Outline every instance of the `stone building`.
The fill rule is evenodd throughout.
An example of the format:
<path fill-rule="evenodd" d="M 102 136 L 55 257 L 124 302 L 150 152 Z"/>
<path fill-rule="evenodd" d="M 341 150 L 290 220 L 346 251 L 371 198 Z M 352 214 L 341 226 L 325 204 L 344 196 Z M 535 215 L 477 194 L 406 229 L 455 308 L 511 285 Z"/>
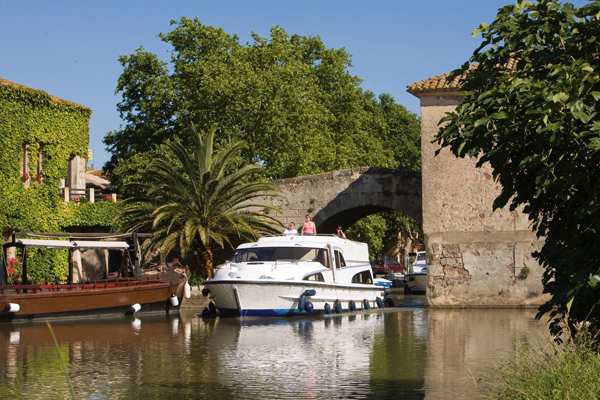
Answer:
<path fill-rule="evenodd" d="M 450 82 L 446 80 L 449 73 L 408 85 L 407 91 L 420 99 L 421 125 L 423 220 L 427 258 L 429 285 L 426 304 L 433 307 L 464 306 L 530 306 L 542 304 L 546 299 L 542 292 L 541 277 L 543 270 L 530 253 L 541 247 L 541 243 L 530 229 L 530 224 L 525 214 L 505 208 L 493 211 L 492 205 L 495 198 L 500 192 L 499 184 L 494 181 L 490 165 L 476 168 L 477 159 L 457 158 L 447 149 L 443 149 L 436 157 L 435 152 L 440 146 L 430 141 L 438 130 L 440 120 L 463 100 L 459 86 L 459 77 Z"/>

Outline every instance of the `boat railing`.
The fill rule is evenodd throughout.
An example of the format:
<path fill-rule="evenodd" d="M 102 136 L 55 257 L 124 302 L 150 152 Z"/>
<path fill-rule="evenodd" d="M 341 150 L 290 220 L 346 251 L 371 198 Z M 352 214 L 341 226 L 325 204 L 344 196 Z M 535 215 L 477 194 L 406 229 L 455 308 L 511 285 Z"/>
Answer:
<path fill-rule="evenodd" d="M 110 288 L 121 288 L 152 285 L 154 284 L 163 283 L 159 277 L 151 278 L 146 276 L 146 279 L 139 279 L 123 278 L 103 280 L 97 280 L 71 284 L 67 282 L 45 281 L 41 283 L 35 281 L 31 284 L 11 284 L 7 285 L 0 281 L 0 294 L 14 293 L 18 294 L 27 293 L 54 292 L 63 291 L 79 291 Z"/>
<path fill-rule="evenodd" d="M 261 237 L 280 237 L 293 236 L 312 237 L 316 237 L 314 236 L 321 237 L 337 237 L 333 234 L 321 234 L 302 236 L 300 233 L 293 235 L 290 234 L 286 235 L 278 234 L 280 235 L 265 235 Z"/>

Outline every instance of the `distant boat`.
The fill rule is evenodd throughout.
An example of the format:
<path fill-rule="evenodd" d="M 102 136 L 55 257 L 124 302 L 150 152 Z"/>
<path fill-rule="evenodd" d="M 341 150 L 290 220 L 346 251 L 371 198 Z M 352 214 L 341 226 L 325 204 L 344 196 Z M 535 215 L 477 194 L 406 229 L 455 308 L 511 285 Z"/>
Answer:
<path fill-rule="evenodd" d="M 205 281 L 204 294 L 209 296 L 215 308 L 225 315 L 254 316 L 284 316 L 342 312 L 384 307 L 386 292 L 384 287 L 375 284 L 373 277 L 366 244 L 330 236 L 280 236 L 260 238 L 256 243 L 241 244 L 237 249 L 231 261 L 219 267 L 213 279 Z"/>
<path fill-rule="evenodd" d="M 414 293 L 425 293 L 428 285 L 428 279 L 426 271 L 426 267 L 420 271 L 422 272 L 406 274 L 405 277 L 406 282 L 405 285 L 405 293 L 409 294 Z"/>
<path fill-rule="evenodd" d="M 143 312 L 167 312 L 178 311 L 188 286 L 187 281 L 187 271 L 174 279 L 142 277 L 140 273 L 139 262 L 136 258 L 137 250 L 137 241 L 135 236 L 131 234 L 114 235 L 104 234 L 93 234 L 94 238 L 127 238 L 131 244 L 126 241 L 112 241 L 88 240 L 92 234 L 30 234 L 30 236 L 43 235 L 47 239 L 16 239 L 14 234 L 12 242 L 4 244 L 0 264 L 0 321 L 53 317 L 92 316 L 103 314 L 131 314 Z M 74 254 L 79 255 L 78 251 L 83 249 L 100 249 L 119 250 L 123 252 L 125 263 L 115 278 L 81 282 L 73 282 Z M 58 281 L 30 282 L 27 277 L 27 250 L 32 248 L 68 249 L 69 253 L 69 266 L 68 279 L 64 282 Z M 6 253 L 11 246 L 22 251 L 21 278 L 18 283 L 9 284 Z M 49 240 L 49 238 L 70 237 L 72 240 Z"/>
<path fill-rule="evenodd" d="M 418 273 L 425 268 L 426 268 L 426 253 L 425 251 L 421 251 L 417 253 L 416 258 L 412 265 L 409 269 L 408 273 Z"/>
<path fill-rule="evenodd" d="M 426 252 L 422 251 L 417 253 L 415 261 L 409 269 L 409 273 L 405 274 L 405 293 L 409 294 L 412 293 L 425 293 L 428 285 L 427 271 L 426 264 Z"/>

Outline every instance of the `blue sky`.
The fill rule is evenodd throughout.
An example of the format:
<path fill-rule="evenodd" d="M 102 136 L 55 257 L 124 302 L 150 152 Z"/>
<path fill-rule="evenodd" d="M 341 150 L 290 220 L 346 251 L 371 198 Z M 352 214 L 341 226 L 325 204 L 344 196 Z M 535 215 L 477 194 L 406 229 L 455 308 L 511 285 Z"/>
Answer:
<path fill-rule="evenodd" d="M 320 36 L 327 47 L 344 48 L 352 55 L 353 64 L 350 73 L 364 79 L 362 87 L 377 94 L 389 93 L 410 111 L 419 115 L 419 100 L 406 92 L 406 85 L 453 70 L 469 59 L 481 40 L 472 38 L 472 32 L 481 22 L 492 23 L 499 7 L 515 3 L 509 0 L 380 0 L 361 1 L 351 0 L 279 0 L 227 1 L 183 0 L 160 1 L 150 0 L 0 0 L 0 77 L 91 108 L 93 112 L 90 122 L 90 147 L 95 151 L 91 163 L 99 169 L 109 157 L 102 140 L 107 132 L 120 128 L 122 122 L 115 107 L 121 98 L 115 94 L 116 84 L 122 69 L 118 62 L 119 54 L 131 54 L 139 45 L 168 61 L 170 48 L 155 36 L 171 30 L 170 20 L 198 17 L 201 23 L 223 28 L 229 34 L 237 34 L 243 44 L 249 41 L 252 30 L 263 37 L 268 37 L 270 26 L 279 25 L 290 34 Z M 586 4 L 585 0 L 570 1 L 579 7 Z"/>

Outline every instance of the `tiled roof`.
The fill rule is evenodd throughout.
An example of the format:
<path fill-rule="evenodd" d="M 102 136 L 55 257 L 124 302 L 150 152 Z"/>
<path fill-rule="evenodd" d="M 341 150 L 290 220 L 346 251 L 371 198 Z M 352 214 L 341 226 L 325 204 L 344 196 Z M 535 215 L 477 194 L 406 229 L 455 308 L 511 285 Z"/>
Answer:
<path fill-rule="evenodd" d="M 414 95 L 420 93 L 430 91 L 459 91 L 460 87 L 459 82 L 466 77 L 469 72 L 478 67 L 479 64 L 470 65 L 466 72 L 452 80 L 451 82 L 447 82 L 447 79 L 451 73 L 448 73 L 431 78 L 408 85 L 407 93 L 408 92 Z M 512 70 L 516 65 L 517 60 L 510 58 L 506 65 L 507 68 Z"/>
<path fill-rule="evenodd" d="M 458 91 L 460 88 L 459 83 L 461 79 L 465 78 L 467 73 L 478 66 L 473 64 L 465 73 L 455 78 L 450 82 L 447 81 L 447 79 L 451 73 L 450 72 L 431 78 L 420 81 L 415 83 L 408 86 L 407 92 L 414 94 L 430 91 Z"/>
<path fill-rule="evenodd" d="M 107 189 L 111 188 L 110 181 L 106 179 L 100 175 L 96 175 L 97 172 L 101 172 L 104 170 L 97 170 L 95 171 L 87 171 L 86 174 L 86 183 L 96 186 L 102 189 Z"/>
<path fill-rule="evenodd" d="M 90 170 L 86 171 L 86 174 L 89 174 L 95 176 L 102 177 L 106 177 L 107 175 L 104 170 L 105 169 L 99 169 L 97 170 Z"/>
<path fill-rule="evenodd" d="M 11 86 L 17 88 L 27 89 L 32 90 L 36 90 L 20 84 L 18 84 L 13 82 L 2 78 L 0 78 L 0 84 L 6 86 Z M 89 110 L 89 108 L 82 105 L 65 100 L 62 99 L 55 96 L 49 95 L 50 98 L 55 101 L 60 102 L 67 102 L 78 107 Z"/>

